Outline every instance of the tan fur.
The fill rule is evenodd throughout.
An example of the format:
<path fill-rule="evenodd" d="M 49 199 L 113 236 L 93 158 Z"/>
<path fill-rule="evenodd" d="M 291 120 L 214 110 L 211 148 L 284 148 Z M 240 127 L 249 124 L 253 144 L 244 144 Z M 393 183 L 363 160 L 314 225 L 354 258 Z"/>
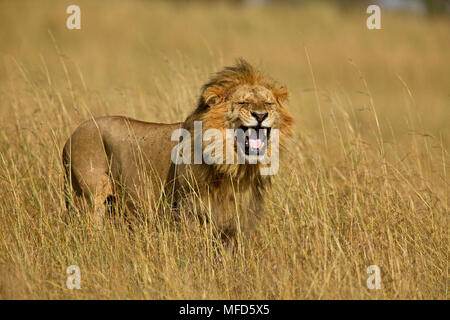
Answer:
<path fill-rule="evenodd" d="M 235 129 L 256 121 L 250 112 L 267 112 L 268 116 L 264 123 L 275 129 L 280 129 L 280 142 L 282 146 L 291 134 L 293 120 L 282 104 L 287 99 L 287 89 L 280 87 L 256 70 L 244 60 L 239 60 L 235 66 L 226 68 L 214 76 L 203 88 L 197 107 L 184 123 L 168 124 L 147 123 L 123 117 L 104 117 L 90 120 L 80 125 L 75 131 L 64 147 L 63 160 L 68 178 L 75 192 L 75 196 L 88 198 L 95 209 L 96 215 L 93 219 L 96 223 L 101 223 L 104 213 L 104 205 L 106 198 L 114 193 L 118 180 L 126 191 L 126 203 L 133 210 L 140 193 L 144 187 L 138 168 L 143 165 L 146 172 L 151 172 L 152 187 L 156 200 L 164 190 L 175 206 L 186 208 L 190 214 L 200 215 L 202 219 L 210 221 L 225 238 L 233 238 L 238 230 L 246 231 L 252 227 L 263 212 L 264 193 L 270 185 L 272 177 L 260 175 L 260 164 L 183 164 L 175 165 L 170 158 L 171 152 L 176 143 L 170 140 L 173 130 L 182 127 L 190 131 L 193 144 L 194 138 L 194 121 L 202 121 L 204 131 L 213 127 L 225 133 L 225 129 Z M 237 152 L 224 147 L 224 152 Z M 205 142 L 203 149 L 209 144 Z"/>

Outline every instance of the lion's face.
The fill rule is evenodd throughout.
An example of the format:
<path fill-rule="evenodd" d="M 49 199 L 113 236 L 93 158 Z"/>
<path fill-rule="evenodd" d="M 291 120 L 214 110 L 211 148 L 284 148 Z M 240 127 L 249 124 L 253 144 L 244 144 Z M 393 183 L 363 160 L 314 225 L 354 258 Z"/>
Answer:
<path fill-rule="evenodd" d="M 275 139 L 271 139 L 271 135 L 276 135 L 280 138 L 275 143 L 282 142 L 291 134 L 292 118 L 281 103 L 287 95 L 285 88 L 274 90 L 258 84 L 252 85 L 244 84 L 237 86 L 222 96 L 210 96 L 208 108 L 203 114 L 201 118 L 204 130 L 212 129 L 219 130 L 223 139 L 219 142 L 224 146 L 224 158 L 230 157 L 230 151 L 235 162 L 239 153 L 243 154 L 246 163 L 254 164 L 263 162 L 266 158 L 271 156 Z M 211 139 L 209 143 L 204 141 L 204 148 L 210 150 L 218 140 Z"/>
<path fill-rule="evenodd" d="M 240 129 L 243 131 L 238 131 L 238 137 L 242 137 L 242 142 L 236 145 L 243 150 L 246 157 L 257 156 L 263 156 L 270 147 L 269 141 L 270 135 L 272 129 L 280 129 L 281 125 L 281 116 L 280 111 L 281 107 L 275 97 L 272 91 L 263 86 L 257 85 L 241 85 L 230 96 L 228 100 L 228 108 L 226 116 L 228 121 L 233 129 Z"/>
<path fill-rule="evenodd" d="M 236 166 L 232 164 L 267 164 L 278 156 L 278 146 L 283 146 L 288 137 L 292 134 L 293 119 L 283 105 L 288 95 L 287 89 L 266 77 L 241 58 L 235 66 L 227 67 L 213 76 L 208 83 L 203 86 L 197 109 L 185 120 L 183 127 L 193 133 L 196 123 L 201 122 L 203 133 L 202 146 L 204 159 L 208 159 L 207 164 L 216 164 L 215 169 L 224 172 L 245 172 L 248 166 Z"/>

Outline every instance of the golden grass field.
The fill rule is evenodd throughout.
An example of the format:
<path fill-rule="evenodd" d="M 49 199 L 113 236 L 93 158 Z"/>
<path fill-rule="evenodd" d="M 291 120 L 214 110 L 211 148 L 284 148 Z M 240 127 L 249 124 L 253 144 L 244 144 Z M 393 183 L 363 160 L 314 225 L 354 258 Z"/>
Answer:
<path fill-rule="evenodd" d="M 382 30 L 367 30 L 365 8 L 342 9 L 321 2 L 296 6 L 235 6 L 196 4 L 187 5 L 150 1 L 76 1 L 81 8 L 81 30 L 67 30 L 65 9 L 73 1 L 0 1 L 0 299 L 432 299 L 448 299 L 449 273 L 448 263 L 450 103 L 450 20 L 446 17 L 431 18 L 410 13 L 381 12 Z M 188 227 L 171 228 L 155 211 L 143 212 L 150 220 L 131 230 L 123 224 L 110 221 L 103 232 L 95 232 L 86 218 L 65 221 L 61 148 L 73 129 L 82 121 L 93 116 L 119 114 L 156 122 L 182 121 L 194 107 L 202 85 L 212 73 L 242 56 L 287 86 L 291 94 L 288 109 L 295 118 L 295 138 L 270 195 L 265 198 L 266 214 L 251 237 L 242 241 L 235 255 L 224 252 L 215 255 L 209 227 L 198 224 Z M 66 268 L 73 263 L 81 268 L 81 290 L 66 289 Z M 382 275 L 381 290 L 369 290 L 366 286 L 368 265 L 379 265 Z"/>

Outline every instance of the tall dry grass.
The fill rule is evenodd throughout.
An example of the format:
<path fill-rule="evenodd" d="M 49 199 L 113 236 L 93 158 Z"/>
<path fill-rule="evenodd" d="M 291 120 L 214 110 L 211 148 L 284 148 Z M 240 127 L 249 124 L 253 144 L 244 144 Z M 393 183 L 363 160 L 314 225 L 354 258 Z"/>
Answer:
<path fill-rule="evenodd" d="M 449 20 L 382 11 L 382 30 L 370 31 L 365 28 L 366 11 L 357 9 L 347 12 L 323 3 L 292 7 L 283 6 L 239 7 L 170 4 L 137 0 L 124 2 L 78 1 L 82 11 L 82 28 L 79 32 L 65 29 L 65 9 L 72 1 L 0 1 L 0 298 L 87 299 L 95 298 L 160 299 L 189 298 L 328 299 L 448 299 L 448 235 L 450 91 Z M 122 114 L 149 121 L 180 121 L 193 109 L 201 85 L 209 75 L 242 55 L 287 85 L 291 92 L 289 109 L 296 119 L 296 138 L 272 192 L 265 200 L 266 214 L 252 238 L 243 241 L 236 255 L 215 254 L 211 231 L 206 225 L 172 228 L 154 211 L 142 209 L 151 222 L 139 224 L 133 231 L 119 221 L 108 220 L 104 233 L 95 232 L 85 217 L 65 221 L 61 148 L 73 129 L 83 120 L 95 115 Z M 66 289 L 66 267 L 76 263 L 82 271 L 82 290 Z M 382 270 L 382 290 L 367 290 L 367 266 L 377 264 Z"/>

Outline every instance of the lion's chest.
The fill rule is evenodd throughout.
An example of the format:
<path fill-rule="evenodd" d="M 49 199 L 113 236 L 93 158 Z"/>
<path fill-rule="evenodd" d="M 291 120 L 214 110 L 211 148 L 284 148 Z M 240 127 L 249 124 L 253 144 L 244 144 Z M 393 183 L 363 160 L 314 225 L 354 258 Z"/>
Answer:
<path fill-rule="evenodd" d="M 262 215 L 262 199 L 252 188 L 235 190 L 224 187 L 216 190 L 208 188 L 207 196 L 203 197 L 201 201 L 207 204 L 206 208 L 210 214 L 212 221 L 220 230 L 224 230 L 230 233 L 234 233 L 238 230 L 244 231 L 252 228 L 256 219 Z"/>

